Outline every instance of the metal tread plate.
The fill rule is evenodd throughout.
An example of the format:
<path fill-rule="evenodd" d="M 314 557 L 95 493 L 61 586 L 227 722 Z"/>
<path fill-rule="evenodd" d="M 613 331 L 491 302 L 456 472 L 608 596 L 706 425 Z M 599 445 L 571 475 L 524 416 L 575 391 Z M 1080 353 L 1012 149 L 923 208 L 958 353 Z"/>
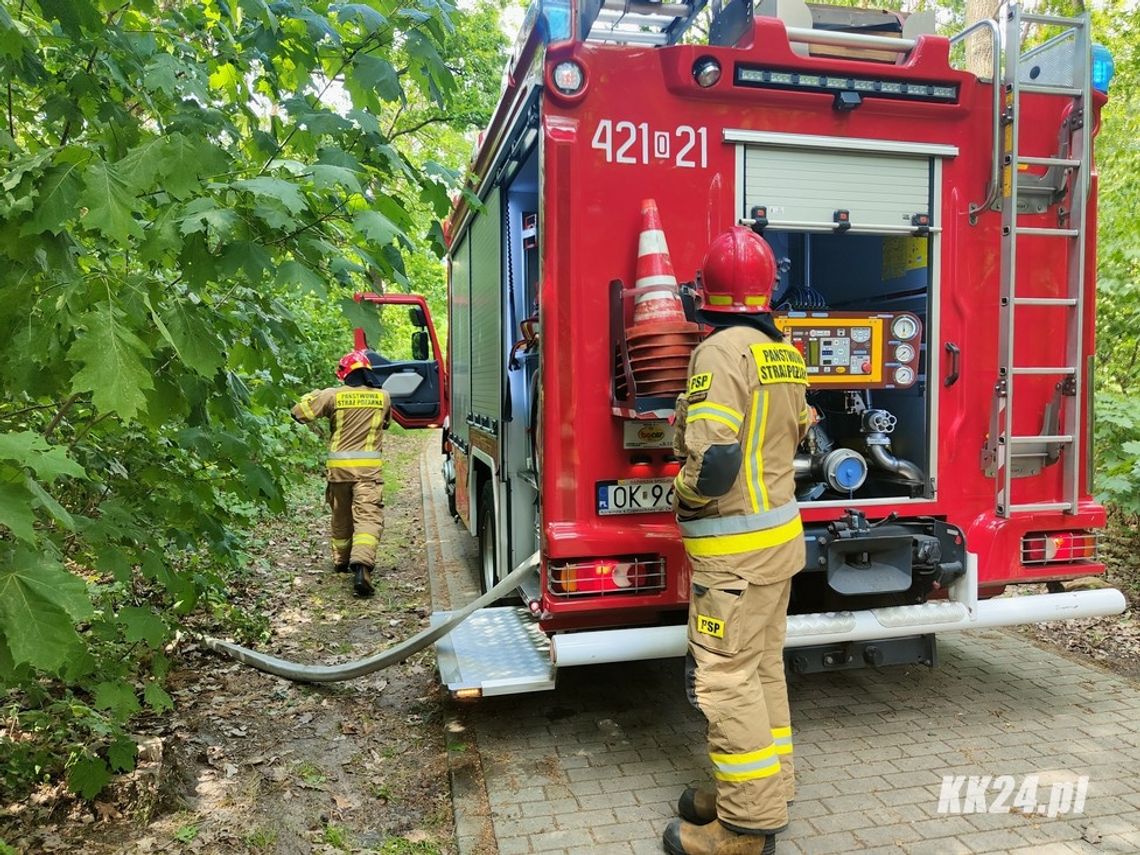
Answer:
<path fill-rule="evenodd" d="M 441 680 L 450 692 L 477 689 L 485 696 L 547 690 L 555 688 L 555 670 L 551 662 L 549 639 L 525 608 L 506 606 L 479 610 L 436 644 L 437 659 Z M 439 625 L 448 619 L 450 612 L 436 612 L 431 617 L 432 626 Z"/>

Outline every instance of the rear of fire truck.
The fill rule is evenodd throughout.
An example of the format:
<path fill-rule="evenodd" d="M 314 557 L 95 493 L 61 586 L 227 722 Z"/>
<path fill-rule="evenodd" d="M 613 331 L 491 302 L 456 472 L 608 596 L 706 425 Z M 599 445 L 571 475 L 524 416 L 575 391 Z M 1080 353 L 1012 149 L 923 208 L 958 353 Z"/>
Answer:
<path fill-rule="evenodd" d="M 808 399 L 818 418 L 796 455 L 795 472 L 809 560 L 794 582 L 787 639 L 789 664 L 800 671 L 935 660 L 934 633 L 1122 611 L 1125 602 L 1117 590 L 1064 591 L 1062 581 L 1104 573 L 1096 551 L 1105 511 L 1091 497 L 1090 429 L 1094 315 L 1096 180 L 1091 147 L 1104 94 L 1092 87 L 1088 19 L 1044 19 L 1012 6 L 953 40 L 935 34 L 933 17 L 830 8 L 795 0 L 732 1 L 706 11 L 707 41 L 684 36 L 702 4 L 619 0 L 544 0 L 531 11 L 493 129 L 484 143 L 475 191 L 501 218 L 492 237 L 462 227 L 469 210 L 452 219 L 452 324 L 469 323 L 467 351 L 452 349 L 451 437 L 463 422 L 466 437 L 450 449 L 461 515 L 474 501 L 499 518 L 487 583 L 537 550 L 542 569 L 523 593 L 533 624 L 519 637 L 548 639 L 554 666 L 681 655 L 690 570 L 671 513 L 674 360 L 692 320 L 691 286 L 710 241 L 736 222 L 750 225 L 774 248 L 780 272 L 772 304 L 778 325 L 809 366 Z M 475 244 L 498 241 L 501 337 L 493 342 L 504 379 L 499 423 L 472 415 L 460 387 L 476 351 Z M 639 316 L 638 302 L 670 266 L 678 279 L 681 317 L 663 320 Z M 994 68 L 981 77 L 955 67 L 951 53 L 964 36 L 993 40 Z M 470 467 L 493 451 L 501 464 L 476 485 Z M 1047 583 L 1047 592 L 1001 597 L 1023 583 Z M 666 254 L 665 268 L 646 273 L 645 253 Z M 473 305 L 462 323 L 454 311 L 469 295 Z M 1044 34 L 1030 50 L 1020 42 L 1035 30 Z"/>

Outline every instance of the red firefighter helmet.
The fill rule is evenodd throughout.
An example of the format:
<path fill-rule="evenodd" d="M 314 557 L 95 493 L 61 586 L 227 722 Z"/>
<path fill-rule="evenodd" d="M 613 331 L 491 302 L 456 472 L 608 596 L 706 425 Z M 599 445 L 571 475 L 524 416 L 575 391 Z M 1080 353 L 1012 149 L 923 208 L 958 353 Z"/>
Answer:
<path fill-rule="evenodd" d="M 340 361 L 336 373 L 337 378 L 342 381 L 353 371 L 358 369 L 371 367 L 371 363 L 367 351 L 362 350 L 355 350 L 345 355 Z"/>
<path fill-rule="evenodd" d="M 747 227 L 735 226 L 712 241 L 702 264 L 700 282 L 701 310 L 708 312 L 739 313 L 762 313 L 771 311 L 770 302 L 777 276 L 777 265 L 773 251 L 766 241 Z"/>

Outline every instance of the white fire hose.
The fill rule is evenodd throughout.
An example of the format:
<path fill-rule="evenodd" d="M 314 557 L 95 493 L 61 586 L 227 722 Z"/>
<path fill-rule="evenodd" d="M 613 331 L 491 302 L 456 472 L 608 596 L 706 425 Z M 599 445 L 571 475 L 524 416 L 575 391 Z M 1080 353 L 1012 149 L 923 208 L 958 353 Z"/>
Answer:
<path fill-rule="evenodd" d="M 249 649 L 233 643 L 206 636 L 201 639 L 202 643 L 211 650 L 228 655 L 237 661 L 261 671 L 296 682 L 324 683 L 351 680 L 373 673 L 404 661 L 449 633 L 476 611 L 487 606 L 516 589 L 526 575 L 535 571 L 540 559 L 538 551 L 486 593 L 449 617 L 447 621 L 437 626 L 426 629 L 393 647 L 363 659 L 334 665 L 309 665 L 293 662 Z"/>

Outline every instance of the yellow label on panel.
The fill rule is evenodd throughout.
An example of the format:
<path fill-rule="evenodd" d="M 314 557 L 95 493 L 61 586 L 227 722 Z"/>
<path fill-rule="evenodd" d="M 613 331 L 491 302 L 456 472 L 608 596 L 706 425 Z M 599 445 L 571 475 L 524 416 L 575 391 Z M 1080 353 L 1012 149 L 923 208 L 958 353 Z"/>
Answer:
<path fill-rule="evenodd" d="M 697 632 L 703 634 L 718 638 L 723 638 L 725 631 L 725 622 L 720 619 L 698 614 L 697 617 Z"/>
<path fill-rule="evenodd" d="M 898 236 L 883 237 L 882 246 L 883 253 L 882 262 L 882 274 L 884 279 L 902 278 L 909 270 L 924 269 L 928 266 L 928 239 L 924 237 Z"/>
<path fill-rule="evenodd" d="M 713 374 L 710 372 L 693 375 L 689 382 L 688 389 L 688 393 L 690 394 L 708 391 L 711 387 Z"/>

